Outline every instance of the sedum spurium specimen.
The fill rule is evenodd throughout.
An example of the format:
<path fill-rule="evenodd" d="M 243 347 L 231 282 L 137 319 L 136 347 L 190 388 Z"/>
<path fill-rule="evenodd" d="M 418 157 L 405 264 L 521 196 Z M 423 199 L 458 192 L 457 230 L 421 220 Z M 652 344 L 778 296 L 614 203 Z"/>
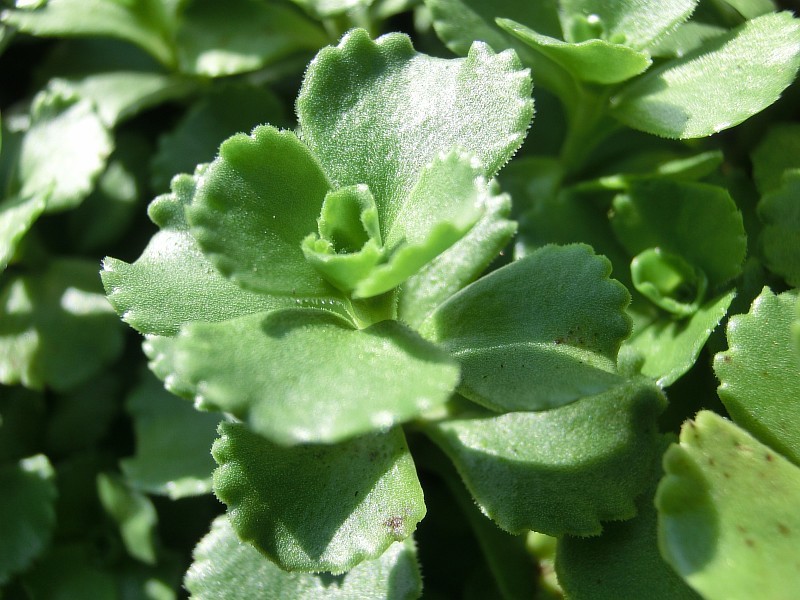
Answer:
<path fill-rule="evenodd" d="M 214 492 L 227 505 L 231 529 L 219 522 L 200 546 L 186 585 L 199 597 L 212 594 L 233 571 L 228 566 L 209 572 L 200 565 L 226 553 L 237 536 L 262 553 L 242 549 L 226 560 L 241 561 L 240 569 L 266 556 L 281 568 L 262 567 L 274 585 L 313 589 L 317 582 L 283 571 L 382 574 L 412 597 L 419 592 L 405 577 L 391 577 L 398 551 L 409 559 L 407 540 L 427 511 L 408 444 L 423 432 L 449 455 L 484 513 L 506 531 L 599 534 L 602 522 L 634 515 L 634 499 L 647 485 L 659 444 L 654 421 L 664 405 L 661 392 L 645 380 L 625 378 L 616 368 L 616 355 L 631 326 L 624 313 L 630 294 L 610 277 L 610 264 L 586 246 L 547 247 L 475 281 L 515 232 L 508 201 L 492 179 L 521 144 L 533 113 L 529 75 L 510 51 L 497 54 L 478 42 L 463 59 L 437 59 L 415 52 L 406 35 L 391 34 L 374 41 L 357 29 L 320 53 L 309 66 L 297 103 L 297 133 L 265 125 L 226 140 L 214 162 L 174 179 L 171 192 L 153 201 L 149 214 L 160 228 L 139 260 L 131 264 L 107 258 L 102 276 L 112 304 L 128 323 L 144 334 L 152 369 L 172 392 L 193 400 L 197 408 L 227 413 L 212 451 L 220 466 L 214 474 Z M 536 432 L 524 445 L 515 441 Z"/>

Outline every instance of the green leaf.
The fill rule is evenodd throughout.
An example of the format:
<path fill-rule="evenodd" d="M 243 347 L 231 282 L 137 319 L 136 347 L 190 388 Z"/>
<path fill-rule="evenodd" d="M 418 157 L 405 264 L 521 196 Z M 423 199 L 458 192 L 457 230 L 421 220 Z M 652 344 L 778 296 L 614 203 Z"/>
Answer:
<path fill-rule="evenodd" d="M 736 125 L 774 103 L 795 77 L 800 63 L 800 24 L 788 11 L 767 15 L 748 21 L 728 34 L 712 38 L 688 54 L 651 70 L 621 90 L 611 101 L 612 114 L 629 127 L 664 137 L 684 139 L 708 136 Z"/>
<path fill-rule="evenodd" d="M 215 86 L 210 93 L 191 105 L 174 129 L 165 133 L 159 138 L 158 149 L 152 161 L 153 187 L 160 190 L 168 188 L 170 181 L 175 174 L 193 172 L 196 165 L 213 160 L 221 143 L 227 138 L 238 132 L 248 132 L 261 123 L 282 123 L 286 120 L 281 102 L 274 94 L 264 88 L 241 85 Z"/>
<path fill-rule="evenodd" d="M 136 440 L 136 452 L 134 456 L 120 461 L 120 467 L 127 480 L 135 489 L 149 493 L 166 495 L 173 499 L 209 493 L 211 489 L 211 477 L 215 464 L 209 451 L 215 438 L 220 415 L 195 410 L 190 403 L 165 391 L 156 378 L 148 375 L 126 400 L 126 408 L 132 419 Z M 180 431 L 182 435 L 176 436 L 175 431 Z"/>
<path fill-rule="evenodd" d="M 4 464 L 36 453 L 42 448 L 42 424 L 45 420 L 46 410 L 44 394 L 40 392 L 29 390 L 20 386 L 9 387 L 0 385 L 0 463 Z"/>
<path fill-rule="evenodd" d="M 691 317 L 678 321 L 667 315 L 662 314 L 646 319 L 646 324 L 636 328 L 630 339 L 625 342 L 622 351 L 625 355 L 638 355 L 642 358 L 641 373 L 646 376 L 655 379 L 659 386 L 665 388 L 673 384 L 694 365 L 711 334 L 726 315 L 735 295 L 735 291 L 729 291 L 709 300 L 698 309 Z"/>
<path fill-rule="evenodd" d="M 291 0 L 296 4 L 301 7 L 307 12 L 320 20 L 358 9 L 362 9 L 372 4 L 375 0 Z"/>
<path fill-rule="evenodd" d="M 214 474 L 214 491 L 227 506 L 232 527 L 243 541 L 248 541 L 285 570 L 343 573 L 363 561 L 377 558 L 394 542 L 408 538 L 425 513 L 422 491 L 402 431 L 396 428 L 387 433 L 367 436 L 334 445 L 308 445 L 286 448 L 272 443 L 240 424 L 222 423 L 220 427 L 221 438 L 215 443 L 212 452 L 220 467 Z"/>
<path fill-rule="evenodd" d="M 726 33 L 727 29 L 719 25 L 692 20 L 681 24 L 658 39 L 646 49 L 652 57 L 680 58 L 706 43 L 706 41 Z"/>
<path fill-rule="evenodd" d="M 800 200 L 800 169 L 785 172 L 782 187 L 763 195 L 757 207 L 758 215 L 764 225 L 760 239 L 765 265 L 770 271 L 783 277 L 789 285 L 795 287 L 800 286 Z"/>
<path fill-rule="evenodd" d="M 765 195 L 771 192 L 777 192 L 785 183 L 784 178 L 786 171 L 800 169 L 800 123 L 779 123 L 771 127 L 752 152 L 751 157 L 753 165 L 753 177 L 760 193 Z"/>
<path fill-rule="evenodd" d="M 388 34 L 373 42 L 364 30 L 354 30 L 345 36 L 337 47 L 324 48 L 310 65 L 297 101 L 297 109 L 303 140 L 319 160 L 323 170 L 336 187 L 367 184 L 376 200 L 383 238 L 387 239 L 425 169 L 437 156 L 456 148 L 479 159 L 484 175 L 491 177 L 506 163 L 521 144 L 533 114 L 530 78 L 512 52 L 495 54 L 484 44 L 476 43 L 466 59 L 439 59 L 415 52 L 408 37 L 401 34 Z"/>
<path fill-rule="evenodd" d="M 29 567 L 33 560 L 37 558 L 48 545 L 55 526 L 55 500 L 57 493 L 52 466 L 44 455 L 38 455 L 0 467 L 0 482 L 3 492 L 0 496 L 0 510 L 4 516 L 0 525 L 0 585 L 5 584 L 11 576 Z"/>
<path fill-rule="evenodd" d="M 322 442 L 329 443 L 389 427 L 415 418 L 444 404 L 458 381 L 458 368 L 447 354 L 396 321 L 384 321 L 358 331 L 340 317 L 321 310 L 298 309 L 253 315 L 217 324 L 190 324 L 175 340 L 161 339 L 161 350 L 172 355 L 171 362 L 178 380 L 186 382 L 196 390 L 195 402 L 202 408 L 225 411 L 247 422 L 252 429 L 278 443 Z"/>
<path fill-rule="evenodd" d="M 800 587 L 797 559 L 800 525 L 797 509 L 800 498 L 800 469 L 758 442 L 733 424 L 712 412 L 703 411 L 683 427 L 679 445 L 673 445 L 664 457 L 666 475 L 658 489 L 656 504 L 659 514 L 659 541 L 663 556 L 687 583 L 709 600 L 731 600 L 761 597 L 789 600 Z"/>
<path fill-rule="evenodd" d="M 213 0 L 194 0 L 183 12 L 177 33 L 178 55 L 180 66 L 184 72 L 213 77 L 229 76 L 262 68 L 297 51 L 314 50 L 326 44 L 328 39 L 323 30 L 297 11 L 276 3 L 267 3 L 254 0 L 227 0 L 223 3 Z"/>
<path fill-rule="evenodd" d="M 56 390 L 65 390 L 88 380 L 101 371 L 122 352 L 123 338 L 118 319 L 102 292 L 94 261 L 68 259 L 54 260 L 43 273 L 18 276 L 7 280 L 4 288 L 0 292 L 0 381 L 7 384 L 21 383 L 36 390 L 46 385 Z"/>
<path fill-rule="evenodd" d="M 249 314 L 295 305 L 294 301 L 280 299 L 244 290 L 220 274 L 203 254 L 189 231 L 184 214 L 184 207 L 190 203 L 195 191 L 196 178 L 188 175 L 180 175 L 173 180 L 171 193 L 160 196 L 151 203 L 149 210 L 150 217 L 160 228 L 137 261 L 131 264 L 108 257 L 104 260 L 101 275 L 109 300 L 124 321 L 142 333 L 169 336 L 176 335 L 183 323 L 198 321 L 215 322 Z"/>
<path fill-rule="evenodd" d="M 776 296 L 768 288 L 764 288 L 747 315 L 736 315 L 728 322 L 727 333 L 729 349 L 715 356 L 714 369 L 721 383 L 718 393 L 730 415 L 738 425 L 742 426 L 761 441 L 778 451 L 800 466 L 800 434 L 796 426 L 800 419 L 800 365 L 793 350 L 791 327 L 796 315 L 798 292 L 794 290 Z"/>
<path fill-rule="evenodd" d="M 20 241 L 45 209 L 47 196 L 35 196 L 26 197 L 10 197 L 0 203 L 0 273 L 4 270 L 12 259 Z"/>
<path fill-rule="evenodd" d="M 565 39 L 570 42 L 580 42 L 592 38 L 600 38 L 638 50 L 644 49 L 654 41 L 684 21 L 688 19 L 699 0 L 670 0 L 659 2 L 656 7 L 644 2 L 609 2 L 605 0 L 560 0 L 561 11 L 559 12 Z"/>
<path fill-rule="evenodd" d="M 635 381 L 622 384 L 599 395 L 584 398 L 569 405 L 542 412 L 519 412 L 500 415 L 446 420 L 426 426 L 426 431 L 452 460 L 482 511 L 506 531 L 517 534 L 529 529 L 556 536 L 567 534 L 583 536 L 600 534 L 602 521 L 628 519 L 636 514 L 633 500 L 645 489 L 657 452 L 657 417 L 665 405 L 664 397 L 653 384 Z"/>
<path fill-rule="evenodd" d="M 682 580 L 660 555 L 657 542 L 657 514 L 653 501 L 657 485 L 664 474 L 660 461 L 654 461 L 648 488 L 636 502 L 637 516 L 629 521 L 606 524 L 602 535 L 598 537 L 585 538 L 566 536 L 558 540 L 556 566 L 558 579 L 568 598 L 576 600 L 617 600 L 621 598 L 646 598 L 650 600 L 700 600 L 699 596 Z M 659 450 L 665 450 L 670 440 L 663 437 Z"/>
<path fill-rule="evenodd" d="M 575 245 L 564 247 L 549 246 L 494 272 L 465 288 L 437 308 L 421 327 L 421 331 L 449 351 L 462 365 L 462 378 L 458 391 L 468 398 L 495 410 L 541 410 L 566 404 L 584 396 L 602 392 L 621 381 L 615 370 L 616 357 L 621 341 L 630 334 L 630 321 L 623 312 L 631 297 L 622 285 L 608 278 L 612 267 L 606 259 L 595 256 L 589 246 Z"/>
<path fill-rule="evenodd" d="M 47 211 L 52 212 L 69 209 L 79 205 L 92 189 L 95 180 L 105 166 L 105 162 L 114 145 L 109 132 L 89 100 L 81 99 L 74 95 L 65 95 L 60 91 L 47 91 L 35 96 L 31 110 L 31 125 L 22 141 L 19 162 L 19 176 L 22 184 L 21 197 L 47 196 Z"/>
<path fill-rule="evenodd" d="M 592 39 L 575 43 L 570 43 L 548 36 L 543 35 L 524 25 L 508 19 L 498 19 L 497 24 L 504 30 L 526 43 L 534 50 L 543 54 L 561 66 L 578 79 L 592 83 L 607 84 L 605 85 L 620 83 L 644 72 L 653 63 L 648 54 L 633 49 L 621 44 L 613 43 L 600 39 Z"/>
<path fill-rule="evenodd" d="M 279 600 L 290 598 L 297 600 L 350 600 L 357 597 L 366 600 L 390 599 L 395 600 L 412 600 L 420 596 L 422 584 L 416 558 L 416 549 L 411 539 L 393 544 L 377 559 L 363 562 L 343 575 L 335 576 L 325 573 L 314 574 L 283 571 L 249 544 L 239 540 L 226 517 L 221 515 L 212 523 L 211 530 L 198 544 L 193 553 L 194 561 L 186 575 L 184 584 L 193 599 L 200 600 L 250 600 L 257 597 L 263 600 Z"/>
<path fill-rule="evenodd" d="M 417 273 L 405 281 L 400 288 L 398 303 L 398 318 L 413 327 L 418 327 L 436 307 L 477 278 L 498 255 L 511 239 L 517 228 L 516 223 L 507 218 L 511 210 L 511 201 L 507 194 L 487 196 L 483 214 L 469 232 L 457 242 L 427 264 Z"/>
<path fill-rule="evenodd" d="M 175 62 L 170 30 L 172 26 L 170 16 L 160 0 L 48 0 L 43 6 L 34 10 L 5 10 L 0 16 L 3 22 L 33 35 L 63 37 L 106 36 L 125 40 L 139 46 L 167 66 L 172 66 Z"/>
<path fill-rule="evenodd" d="M 290 131 L 280 131 L 270 126 L 259 126 L 249 136 L 242 134 L 231 137 L 221 145 L 218 157 L 203 174 L 191 204 L 186 210 L 193 234 L 203 251 L 221 272 L 243 287 L 263 293 L 286 296 L 335 298 L 340 295 L 306 260 L 300 244 L 308 234 L 315 231 L 323 200 L 330 186 L 316 159 L 306 146 Z"/>
<path fill-rule="evenodd" d="M 97 492 L 103 507 L 119 527 L 121 536 L 126 549 L 133 558 L 148 564 L 156 563 L 155 530 L 158 520 L 155 508 L 150 500 L 143 494 L 130 489 L 119 476 L 100 472 L 97 477 Z"/>
<path fill-rule="evenodd" d="M 725 188 L 699 183 L 652 179 L 633 182 L 628 191 L 614 198 L 611 224 L 619 240 L 632 256 L 652 247 L 677 255 L 708 278 L 709 291 L 739 275 L 746 253 L 746 237 L 741 213 Z"/>
<path fill-rule="evenodd" d="M 99 564 L 94 549 L 85 542 L 66 542 L 54 546 L 23 578 L 24 585 L 30 597 L 35 600 L 57 600 L 71 598 L 90 598 L 94 600 L 119 600 L 116 579 L 110 571 Z"/>
<path fill-rule="evenodd" d="M 422 267 L 451 246 L 465 235 L 479 219 L 492 194 L 486 180 L 482 175 L 483 168 L 475 159 L 458 151 L 438 156 L 422 169 L 415 187 L 394 217 L 393 222 L 385 227 L 386 234 L 385 245 L 389 250 L 387 262 L 377 266 L 365 280 L 360 282 L 355 292 L 354 297 L 370 297 L 390 290 L 418 272 Z"/>
<path fill-rule="evenodd" d="M 631 261 L 631 271 L 633 284 L 636 289 L 655 304 L 678 318 L 688 317 L 695 313 L 704 299 L 707 287 L 707 279 L 704 273 L 688 264 L 682 257 L 652 247 L 640 253 Z"/>

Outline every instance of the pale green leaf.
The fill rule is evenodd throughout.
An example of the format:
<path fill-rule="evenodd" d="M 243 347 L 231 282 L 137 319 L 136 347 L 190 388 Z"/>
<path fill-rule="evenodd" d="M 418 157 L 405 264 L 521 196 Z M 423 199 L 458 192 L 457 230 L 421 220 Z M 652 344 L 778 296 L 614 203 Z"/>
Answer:
<path fill-rule="evenodd" d="M 43 6 L 34 10 L 5 10 L 0 17 L 4 23 L 14 26 L 24 32 L 39 36 L 71 37 L 92 36 L 108 36 L 132 42 L 148 52 L 165 65 L 174 66 L 175 60 L 171 37 L 171 18 L 160 0 L 49 0 Z"/>
<path fill-rule="evenodd" d="M 65 259 L 54 261 L 41 273 L 19 276 L 8 279 L 0 292 L 0 381 L 7 384 L 18 383 L 36 389 L 46 386 L 59 390 L 64 390 L 84 382 L 102 370 L 122 352 L 123 338 L 118 319 L 102 292 L 94 261 Z"/>
<path fill-rule="evenodd" d="M 143 494 L 129 488 L 121 477 L 101 472 L 97 477 L 97 492 L 104 510 L 118 525 L 123 542 L 127 551 L 133 558 L 148 564 L 154 564 L 156 560 L 155 536 L 158 519 L 155 508 L 150 500 Z"/>
<path fill-rule="evenodd" d="M 631 274 L 634 287 L 643 295 L 676 318 L 685 318 L 695 313 L 704 299 L 707 288 L 707 279 L 704 272 L 688 263 L 680 256 L 664 251 L 657 247 L 647 249 L 635 256 L 631 262 Z"/>
<path fill-rule="evenodd" d="M 800 586 L 800 572 L 797 561 L 797 549 L 800 545 L 800 515 L 797 510 L 800 499 L 800 469 L 715 413 L 703 411 L 683 427 L 679 445 L 673 445 L 664 457 L 666 475 L 658 489 L 656 504 L 659 514 L 659 539 L 662 555 L 685 580 L 708 600 L 749 600 L 753 598 L 792 600 Z"/>
<path fill-rule="evenodd" d="M 387 433 L 367 436 L 334 445 L 308 445 L 285 448 L 272 443 L 240 424 L 222 423 L 219 428 L 222 436 L 213 446 L 213 454 L 220 466 L 214 474 L 214 492 L 228 507 L 228 515 L 235 531 L 243 541 L 248 541 L 286 570 L 312 572 L 327 571 L 337 574 L 349 570 L 362 561 L 377 558 L 394 542 L 403 540 L 411 534 L 425 513 L 422 491 L 402 431 L 396 428 Z"/>
<path fill-rule="evenodd" d="M 0 203 L 0 273 L 4 270 L 13 257 L 17 247 L 20 241 L 45 209 L 47 196 L 39 196 L 35 195 L 28 197 L 10 197 Z"/>
<path fill-rule="evenodd" d="M 104 168 L 106 159 L 111 152 L 113 144 L 110 134 L 91 102 L 73 95 L 66 95 L 60 91 L 45 91 L 35 97 L 31 110 L 31 124 L 22 141 L 19 162 L 19 176 L 22 186 L 20 193 L 22 197 L 47 196 L 47 212 L 69 209 L 78 205 L 92 190 L 95 180 Z"/>
<path fill-rule="evenodd" d="M 565 536 L 558 540 L 556 566 L 559 582 L 570 600 L 617 600 L 625 598 L 646 598 L 650 600 L 699 600 L 700 596 L 690 588 L 664 560 L 659 552 L 657 541 L 657 514 L 653 501 L 657 485 L 664 473 L 660 461 L 655 460 L 653 466 L 648 488 L 636 502 L 637 517 L 624 522 L 606 524 L 602 536 L 587 538 Z M 663 438 L 658 451 L 666 450 L 669 443 L 669 438 Z"/>
<path fill-rule="evenodd" d="M 643 361 L 641 371 L 643 375 L 655 379 L 660 386 L 667 387 L 671 385 L 693 366 L 711 334 L 725 316 L 736 292 L 730 291 L 707 301 L 693 315 L 683 320 L 675 320 L 670 316 L 661 314 L 653 318 L 644 317 L 644 323 L 636 328 L 630 339 L 625 342 L 622 350 L 626 355 L 632 353 L 640 356 Z"/>
<path fill-rule="evenodd" d="M 297 309 L 258 314 L 216 324 L 195 323 L 185 327 L 175 340 L 150 340 L 170 357 L 177 379 L 195 388 L 197 406 L 228 412 L 245 421 L 257 432 L 278 443 L 289 444 L 312 441 L 329 443 L 389 427 L 418 417 L 426 411 L 440 407 L 447 401 L 458 380 L 458 367 L 444 351 L 426 341 L 397 321 L 384 321 L 358 331 L 339 316 L 321 310 Z"/>
<path fill-rule="evenodd" d="M 286 296 L 335 298 L 340 295 L 306 260 L 301 248 L 302 239 L 317 229 L 317 221 L 324 198 L 330 186 L 316 159 L 306 146 L 290 131 L 280 131 L 270 126 L 259 126 L 249 136 L 242 134 L 231 137 L 222 144 L 218 157 L 203 174 L 193 199 L 186 212 L 194 235 L 203 251 L 221 272 L 243 287 L 264 293 Z"/>
<path fill-rule="evenodd" d="M 110 302 L 126 322 L 142 333 L 171 336 L 176 334 L 182 324 L 195 321 L 220 321 L 243 315 L 294 305 L 294 301 L 277 299 L 270 296 L 248 292 L 222 276 L 202 253 L 189 231 L 184 215 L 184 208 L 192 199 L 196 184 L 195 177 L 182 175 L 174 179 L 171 193 L 156 198 L 151 204 L 149 210 L 150 217 L 160 228 L 137 261 L 131 264 L 111 258 L 104 259 L 101 275 Z"/>
<path fill-rule="evenodd" d="M 676 255 L 707 276 L 710 291 L 737 276 L 741 271 L 747 248 L 747 242 L 741 213 L 726 189 L 702 183 L 652 179 L 632 182 L 627 192 L 614 198 L 611 224 L 619 240 L 632 256 L 650 248 L 657 248 Z"/>
<path fill-rule="evenodd" d="M 760 440 L 781 453 L 800 466 L 800 433 L 796 424 L 800 422 L 800 366 L 794 353 L 791 335 L 791 326 L 796 317 L 797 291 L 790 291 L 776 296 L 768 288 L 764 288 L 747 315 L 736 315 L 728 322 L 727 333 L 729 349 L 715 356 L 714 369 L 721 383 L 718 393 L 733 420 Z"/>
<path fill-rule="evenodd" d="M 607 260 L 594 254 L 588 246 L 576 245 L 563 247 L 549 246 L 486 276 L 457 293 L 436 309 L 421 327 L 421 331 L 450 352 L 461 364 L 462 376 L 459 393 L 494 410 L 541 410 L 565 404 L 584 396 L 599 393 L 621 381 L 615 370 L 616 357 L 621 341 L 630 334 L 630 321 L 623 312 L 631 297 L 621 284 L 608 278 L 612 267 Z"/>
<path fill-rule="evenodd" d="M 751 153 L 751 157 L 753 165 L 753 177 L 760 193 L 764 195 L 768 193 L 778 191 L 784 184 L 784 176 L 787 170 L 793 170 L 800 169 L 800 123 L 780 123 L 772 126 Z"/>
<path fill-rule="evenodd" d="M 676 28 L 668 32 L 662 37 L 646 49 L 652 57 L 680 58 L 704 44 L 708 40 L 726 33 L 727 29 L 719 25 L 692 20 L 681 24 Z"/>
<path fill-rule="evenodd" d="M 650 0 L 560 0 L 561 11 L 559 12 L 565 39 L 571 42 L 579 42 L 592 38 L 600 38 L 638 50 L 644 49 L 661 36 L 689 18 L 699 0 L 663 0 L 654 5 Z"/>
<path fill-rule="evenodd" d="M 467 234 L 452 246 L 430 262 L 417 273 L 404 282 L 400 288 L 398 303 L 398 318 L 414 327 L 418 327 L 436 307 L 477 278 L 498 255 L 510 240 L 517 228 L 516 223 L 508 219 L 511 208 L 511 201 L 507 194 L 487 196 L 484 214 Z"/>
<path fill-rule="evenodd" d="M 772 104 L 795 78 L 800 62 L 800 22 L 787 11 L 762 16 L 749 21 L 727 34 L 712 38 L 688 54 L 651 70 L 621 90 L 611 101 L 612 114 L 630 127 L 664 137 L 685 139 L 708 136 L 738 124 Z"/>
<path fill-rule="evenodd" d="M 763 224 L 760 241 L 765 265 L 770 271 L 783 277 L 789 285 L 795 287 L 800 286 L 800 168 L 785 172 L 782 187 L 763 195 L 757 207 L 758 215 Z"/>
<path fill-rule="evenodd" d="M 219 415 L 195 410 L 190 403 L 165 391 L 158 381 L 150 375 L 141 383 L 126 400 L 126 407 L 133 420 L 133 426 L 136 437 L 136 454 L 120 461 L 120 467 L 128 482 L 136 489 L 149 493 L 166 495 L 173 499 L 210 493 L 214 462 L 210 454 L 210 448 L 216 436 L 216 429 L 220 419 Z M 182 435 L 176 436 L 175 431 L 180 431 Z"/>
<path fill-rule="evenodd" d="M 212 77 L 229 76 L 262 68 L 294 52 L 306 50 L 312 51 L 328 43 L 328 38 L 323 29 L 297 11 L 273 2 L 269 3 L 255 0 L 226 0 L 223 4 L 216 0 L 194 0 L 183 12 L 177 32 L 178 57 L 181 69 L 186 72 Z"/>
<path fill-rule="evenodd" d="M 743 17 L 747 19 L 751 19 L 774 11 L 778 8 L 773 0 L 722 0 L 735 9 Z"/>
<path fill-rule="evenodd" d="M 533 114 L 530 77 L 512 52 L 496 54 L 485 44 L 475 43 L 466 59 L 439 59 L 415 52 L 408 37 L 400 34 L 388 34 L 373 42 L 364 30 L 354 30 L 345 36 L 338 46 L 323 49 L 311 63 L 297 101 L 297 110 L 303 140 L 319 160 L 323 170 L 336 187 L 367 184 L 376 200 L 383 237 L 387 238 L 424 169 L 441 153 L 457 148 L 477 158 L 485 176 L 491 177 L 508 161 L 522 142 Z"/>
<path fill-rule="evenodd" d="M 379 558 L 363 562 L 343 575 L 303 573 L 283 571 L 249 544 L 239 540 L 226 517 L 221 515 L 212 523 L 211 530 L 198 544 L 193 553 L 194 561 L 186 575 L 184 584 L 194 600 L 252 600 L 256 598 L 263 600 L 351 600 L 355 598 L 362 600 L 412 600 L 420 596 L 422 585 L 416 558 L 416 549 L 411 538 L 392 544 Z"/>
<path fill-rule="evenodd" d="M 612 43 L 602 39 L 592 39 L 575 43 L 570 43 L 548 36 L 543 35 L 524 25 L 508 19 L 498 19 L 497 24 L 504 30 L 526 43 L 534 50 L 543 54 L 562 67 L 579 80 L 606 85 L 620 83 L 644 72 L 652 63 L 649 55 L 618 43 Z"/>
<path fill-rule="evenodd" d="M 18 462 L 0 466 L 0 488 L 3 492 L 0 496 L 0 511 L 5 516 L 0 522 L 0 585 L 6 583 L 10 577 L 27 568 L 42 552 L 50 542 L 56 519 L 55 508 L 56 489 L 54 471 L 45 455 L 36 455 Z"/>
<path fill-rule="evenodd" d="M 433 439 L 451 458 L 482 511 L 503 529 L 515 534 L 530 529 L 551 535 L 598 535 L 602 529 L 601 521 L 626 519 L 635 516 L 634 500 L 645 488 L 658 450 L 656 418 L 666 403 L 656 386 L 642 382 L 628 382 L 596 396 L 586 397 L 569 405 L 542 412 L 521 412 L 447 420 L 427 425 L 426 430 Z"/>
<path fill-rule="evenodd" d="M 193 172 L 196 165 L 212 161 L 221 143 L 235 133 L 251 131 L 255 126 L 267 122 L 276 124 L 285 122 L 284 108 L 276 95 L 263 88 L 241 85 L 215 86 L 210 93 L 191 105 L 179 121 L 175 128 L 161 135 L 158 142 L 158 149 L 151 163 L 153 187 L 159 190 L 168 188 L 170 180 L 177 174 Z"/>

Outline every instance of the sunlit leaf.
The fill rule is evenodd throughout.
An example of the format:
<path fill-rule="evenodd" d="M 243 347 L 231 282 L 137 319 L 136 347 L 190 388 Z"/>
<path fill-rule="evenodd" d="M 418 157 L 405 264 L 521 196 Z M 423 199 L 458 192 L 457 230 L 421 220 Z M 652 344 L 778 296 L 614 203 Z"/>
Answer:
<path fill-rule="evenodd" d="M 44 210 L 46 206 L 46 196 L 34 196 L 27 197 L 10 197 L 0 203 L 0 272 L 5 269 L 12 258 L 20 241 Z"/>

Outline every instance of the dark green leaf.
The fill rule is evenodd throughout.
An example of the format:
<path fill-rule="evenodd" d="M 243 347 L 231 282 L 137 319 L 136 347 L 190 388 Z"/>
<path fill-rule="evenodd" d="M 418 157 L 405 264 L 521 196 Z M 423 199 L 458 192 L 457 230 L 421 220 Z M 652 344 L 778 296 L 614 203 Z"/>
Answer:
<path fill-rule="evenodd" d="M 753 165 L 753 177 L 760 193 L 764 195 L 770 192 L 777 192 L 784 184 L 784 176 L 787 170 L 793 170 L 800 169 L 800 124 L 794 123 L 780 123 L 772 127 L 766 134 L 752 152 L 751 157 Z"/>
<path fill-rule="evenodd" d="M 760 239 L 765 265 L 769 270 L 783 277 L 790 286 L 800 286 L 800 200 L 800 168 L 785 173 L 781 187 L 764 195 L 757 206 L 759 216 L 764 225 Z"/>
<path fill-rule="evenodd" d="M 468 398 L 496 410 L 540 410 L 568 403 L 584 396 L 599 393 L 621 381 L 615 371 L 615 360 L 621 341 L 630 334 L 630 321 L 623 312 L 631 297 L 622 285 L 608 278 L 611 269 L 609 261 L 593 254 L 588 246 L 575 245 L 564 247 L 549 246 L 494 272 L 465 288 L 436 309 L 421 327 L 423 333 L 446 348 L 462 365 L 462 379 L 458 390 Z"/>
<path fill-rule="evenodd" d="M 272 443 L 240 424 L 222 423 L 219 428 L 222 436 L 213 446 L 213 455 L 221 467 L 214 473 L 214 492 L 227 504 L 231 523 L 240 538 L 251 543 L 285 570 L 343 573 L 363 561 L 377 558 L 394 542 L 408 538 L 425 513 L 422 491 L 401 430 L 363 437 L 335 445 L 309 445 L 286 448 Z"/>
<path fill-rule="evenodd" d="M 97 492 L 104 509 L 118 525 L 123 542 L 131 557 L 148 564 L 156 563 L 155 532 L 158 518 L 152 502 L 143 494 L 130 489 L 119 476 L 102 473 L 97 476 Z"/>

